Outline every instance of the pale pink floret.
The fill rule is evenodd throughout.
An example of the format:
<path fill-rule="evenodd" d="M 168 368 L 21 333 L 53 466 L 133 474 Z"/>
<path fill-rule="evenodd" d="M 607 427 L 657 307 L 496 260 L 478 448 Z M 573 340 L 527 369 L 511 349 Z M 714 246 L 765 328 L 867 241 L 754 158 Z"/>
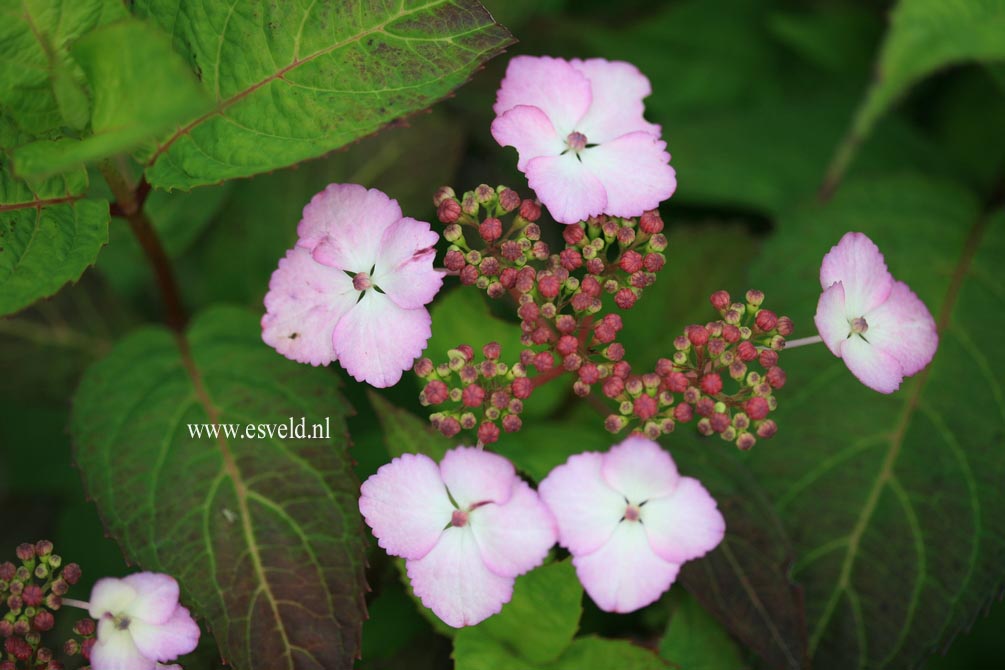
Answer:
<path fill-rule="evenodd" d="M 703 556 L 717 546 L 724 536 L 725 523 L 715 501 L 696 479 L 680 476 L 670 455 L 655 442 L 633 435 L 606 453 L 588 452 L 572 456 L 566 463 L 555 468 L 539 486 L 539 495 L 557 519 L 560 544 L 569 549 L 580 580 L 589 595 L 602 610 L 614 612 L 630 612 L 655 602 L 672 584 L 684 562 Z"/>
<path fill-rule="evenodd" d="M 529 184 L 557 222 L 574 223 L 601 214 L 628 217 L 638 216 L 670 197 L 676 189 L 676 179 L 665 144 L 660 138 L 660 127 L 645 120 L 643 100 L 652 91 L 648 79 L 631 64 L 597 59 L 568 61 L 556 58 L 520 56 L 512 59 L 497 95 L 492 133 L 500 144 L 518 149 L 518 168 L 526 174 Z"/>
<path fill-rule="evenodd" d="M 437 236 L 426 223 L 402 216 L 398 203 L 380 191 L 352 184 L 332 184 L 315 196 L 306 207 L 298 229 L 299 239 L 273 273 L 265 300 L 266 313 L 262 320 L 263 340 L 288 358 L 313 365 L 327 365 L 336 359 L 356 380 L 380 387 L 393 386 L 424 349 L 431 333 L 431 318 L 425 305 L 433 299 L 442 284 L 442 274 L 433 268 Z"/>
<path fill-rule="evenodd" d="M 406 569 L 416 595 L 442 620 L 453 627 L 473 625 L 498 612 L 511 597 L 515 578 L 541 564 L 556 539 L 555 521 L 534 491 L 518 477 L 511 463 L 499 455 L 473 448 L 459 447 L 448 452 L 439 466 L 426 455 L 406 454 L 392 460 L 362 484 L 359 508 L 381 546 L 390 554 L 406 558 Z"/>
<path fill-rule="evenodd" d="M 179 604 L 179 589 L 176 581 L 168 575 L 144 572 L 132 575 L 122 579 L 108 578 L 100 580 L 95 584 L 90 600 L 89 615 L 98 620 L 97 641 L 91 652 L 90 662 L 93 670 L 166 670 L 163 664 L 196 650 L 200 636 L 200 630 L 187 609 Z"/>
<path fill-rule="evenodd" d="M 864 234 L 848 232 L 823 259 L 820 276 L 823 292 L 818 302 L 815 322 L 821 337 L 832 353 L 843 359 L 850 370 L 866 386 L 883 393 L 892 393 L 898 389 L 904 377 L 914 375 L 929 364 L 938 346 L 937 328 L 933 317 L 922 301 L 902 282 L 894 280 L 878 247 Z"/>

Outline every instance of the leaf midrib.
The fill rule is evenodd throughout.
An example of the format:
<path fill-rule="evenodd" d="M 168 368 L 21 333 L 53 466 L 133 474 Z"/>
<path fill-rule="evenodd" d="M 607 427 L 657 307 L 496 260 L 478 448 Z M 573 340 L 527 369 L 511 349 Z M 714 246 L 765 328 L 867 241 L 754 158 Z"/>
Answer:
<path fill-rule="evenodd" d="M 890 437 L 890 444 L 882 464 L 857 521 L 848 537 L 848 543 L 838 580 L 829 598 L 822 614 L 810 637 L 809 652 L 812 657 L 832 617 L 842 593 L 850 592 L 850 580 L 852 569 L 857 560 L 859 545 L 875 511 L 883 491 L 894 476 L 894 468 L 913 417 L 920 405 L 922 394 L 933 366 L 929 365 L 920 373 L 893 432 Z M 946 331 L 962 285 L 991 218 L 990 213 L 984 213 L 973 226 L 964 245 L 963 251 L 952 276 L 936 322 L 940 336 Z M 903 633 L 897 645 L 888 655 L 887 660 L 898 650 L 903 641 Z M 905 625 L 905 630 L 910 624 L 909 620 Z M 862 654 L 868 651 L 863 647 Z"/>

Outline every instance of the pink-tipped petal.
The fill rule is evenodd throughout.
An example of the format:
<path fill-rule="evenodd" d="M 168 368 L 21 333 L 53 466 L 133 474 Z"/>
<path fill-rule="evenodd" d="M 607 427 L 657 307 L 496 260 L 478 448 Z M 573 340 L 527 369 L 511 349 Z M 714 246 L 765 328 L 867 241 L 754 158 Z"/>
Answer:
<path fill-rule="evenodd" d="M 125 612 L 133 618 L 152 624 L 162 624 L 173 617 L 179 605 L 180 590 L 177 581 L 169 575 L 149 572 L 143 572 L 126 576 L 122 581 L 134 589 L 136 593 L 136 597 Z"/>
<path fill-rule="evenodd" d="M 382 466 L 362 484 L 359 508 L 382 548 L 390 554 L 410 559 L 420 559 L 432 549 L 449 523 L 454 509 L 449 499 L 437 464 L 426 455 L 404 454 Z"/>
<path fill-rule="evenodd" d="M 602 476 L 609 486 L 627 499 L 631 503 L 638 505 L 650 500 L 668 495 L 673 492 L 680 478 L 675 464 L 669 453 L 660 447 L 656 442 L 634 434 L 603 455 Z"/>
<path fill-rule="evenodd" d="M 633 217 L 641 215 L 645 211 L 657 208 L 661 202 L 671 197 L 675 191 L 677 183 L 674 169 L 669 165 L 670 155 L 665 151 L 666 143 L 647 132 L 634 132 L 585 150 L 581 154 L 582 163 L 602 183 L 606 193 L 607 204 L 604 210 L 605 214 L 622 217 Z"/>
<path fill-rule="evenodd" d="M 313 259 L 309 251 L 299 247 L 288 250 L 286 257 L 280 260 L 278 268 L 272 275 L 264 302 L 267 311 L 262 320 L 262 337 L 265 342 L 287 358 L 316 366 L 329 364 L 335 357 L 331 337 L 339 320 L 353 307 L 359 294 L 352 286 L 352 281 L 343 271 L 320 264 Z"/>
<path fill-rule="evenodd" d="M 587 169 L 574 152 L 570 151 L 563 155 L 538 157 L 527 163 L 525 172 L 529 184 L 557 222 L 568 224 L 576 223 L 604 212 L 607 206 L 607 195 L 602 182 Z"/>
<path fill-rule="evenodd" d="M 819 299 L 814 321 L 820 335 L 826 345 L 834 355 L 841 357 L 841 347 L 851 332 L 851 327 L 847 315 L 843 282 L 837 282 L 824 290 Z"/>
<path fill-rule="evenodd" d="M 623 496 L 608 485 L 601 473 L 604 455 L 596 452 L 587 452 L 571 456 L 566 463 L 554 468 L 538 486 L 539 495 L 555 517 L 558 527 L 559 543 L 575 555 L 593 553 L 610 538 L 624 514 L 628 504 Z"/>
<path fill-rule="evenodd" d="M 509 500 L 504 505 L 490 504 L 479 507 L 470 514 L 470 524 L 486 566 L 497 575 L 504 577 L 516 577 L 540 565 L 556 541 L 556 528 L 554 518 L 535 492 L 524 481 L 517 481 Z"/>
<path fill-rule="evenodd" d="M 587 555 L 574 555 L 573 560 L 578 576 L 586 591 L 600 609 L 610 612 L 629 613 L 653 603 L 671 586 L 679 571 L 679 565 L 664 561 L 651 548 L 643 525 L 637 522 L 624 521 L 620 523 L 608 542 L 594 552 Z"/>
<path fill-rule="evenodd" d="M 432 300 L 441 288 L 443 275 L 433 267 L 435 247 L 440 235 L 432 231 L 428 223 L 408 218 L 402 218 L 386 230 L 379 250 L 371 281 L 400 307 L 407 309 L 421 308 Z"/>
<path fill-rule="evenodd" d="M 519 105 L 537 107 L 548 117 L 559 136 L 563 138 L 575 129 L 577 123 L 589 109 L 592 100 L 590 84 L 586 77 L 565 60 L 549 57 L 518 56 L 510 60 L 507 71 L 498 91 L 494 111 L 499 116 Z"/>
<path fill-rule="evenodd" d="M 372 289 L 366 291 L 362 299 L 340 319 L 332 334 L 332 343 L 337 359 L 344 369 L 357 380 L 380 388 L 392 386 L 400 380 L 403 372 L 411 367 L 415 359 L 422 353 L 431 334 L 431 318 L 426 308 L 412 309 L 402 309 L 385 295 Z"/>
<path fill-rule="evenodd" d="M 671 495 L 651 500 L 640 508 L 640 518 L 645 529 L 651 546 L 658 556 L 669 562 L 680 564 L 704 555 L 716 547 L 724 539 L 725 521 L 717 507 L 717 503 L 699 481 L 690 477 L 682 477 Z"/>
<path fill-rule="evenodd" d="M 127 611 L 130 606 L 138 597 L 137 590 L 124 580 L 116 578 L 103 578 L 96 582 L 91 593 L 88 612 L 93 619 L 100 619 L 107 614 L 116 615 Z"/>
<path fill-rule="evenodd" d="M 158 662 L 143 655 L 137 647 L 129 631 L 125 630 L 119 630 L 111 618 L 104 618 L 99 621 L 97 640 L 91 651 L 90 660 L 90 667 L 94 670 L 156 670 Z"/>
<path fill-rule="evenodd" d="M 446 453 L 439 466 L 441 476 L 451 496 L 461 509 L 465 510 L 478 503 L 493 502 L 501 505 L 509 500 L 513 492 L 514 484 L 518 482 L 513 465 L 505 458 L 497 454 L 472 447 L 458 447 Z"/>
<path fill-rule="evenodd" d="M 579 122 L 577 130 L 585 134 L 591 143 L 603 143 L 633 132 L 642 131 L 658 137 L 661 131 L 660 126 L 645 121 L 643 100 L 651 93 L 650 81 L 635 66 L 627 62 L 592 59 L 584 61 L 573 59 L 570 64 L 589 78 L 592 94 L 592 103 L 586 114 Z"/>
<path fill-rule="evenodd" d="M 129 629 L 137 648 L 145 657 L 162 662 L 172 661 L 195 650 L 200 639 L 200 630 L 187 608 L 178 607 L 172 617 L 161 625 L 154 625 L 140 621 L 131 622 Z"/>
<path fill-rule="evenodd" d="M 566 148 L 565 138 L 560 137 L 545 113 L 538 108 L 525 105 L 519 105 L 502 114 L 493 121 L 491 128 L 492 135 L 501 146 L 513 146 L 518 152 L 518 169 L 524 171 L 528 162 L 536 157 L 560 155 Z"/>
<path fill-rule="evenodd" d="M 895 358 L 901 365 L 904 376 L 914 375 L 930 363 L 938 346 L 938 335 L 935 320 L 925 305 L 905 283 L 897 281 L 885 303 L 866 315 L 869 330 L 863 335 L 873 346 Z"/>
<path fill-rule="evenodd" d="M 328 247 L 324 256 L 326 264 L 351 272 L 368 272 L 376 260 L 380 243 L 385 230 L 403 217 L 398 203 L 379 190 L 366 188 L 357 184 L 332 184 L 313 197 L 310 203 L 304 208 L 303 217 L 298 226 L 299 245 L 311 251 L 326 238 Z"/>
<path fill-rule="evenodd" d="M 881 393 L 892 393 L 898 389 L 903 379 L 904 373 L 901 364 L 891 355 L 878 347 L 874 346 L 857 334 L 847 339 L 842 347 L 842 357 L 849 370 L 865 385 Z"/>
<path fill-rule="evenodd" d="M 423 559 L 406 561 L 406 569 L 416 596 L 444 622 L 455 628 L 474 625 L 501 611 L 503 605 L 511 599 L 514 582 L 513 578 L 501 577 L 491 572 L 482 560 L 477 543 L 470 527 L 452 527 L 443 532 L 442 540 Z"/>
<path fill-rule="evenodd" d="M 822 289 L 826 289 L 836 282 L 843 282 L 845 298 L 848 319 L 853 319 L 864 315 L 886 300 L 893 286 L 893 279 L 887 268 L 883 255 L 873 241 L 862 233 L 850 232 L 844 235 L 836 246 L 826 254 L 821 265 L 820 277 Z"/>

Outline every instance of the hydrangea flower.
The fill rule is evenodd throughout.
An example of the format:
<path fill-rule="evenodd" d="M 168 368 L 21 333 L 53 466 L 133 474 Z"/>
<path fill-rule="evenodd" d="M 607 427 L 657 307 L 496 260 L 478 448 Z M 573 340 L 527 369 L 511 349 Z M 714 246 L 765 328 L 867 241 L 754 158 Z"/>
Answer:
<path fill-rule="evenodd" d="M 500 144 L 518 149 L 518 168 L 527 175 L 529 184 L 555 220 L 568 225 L 601 214 L 632 218 L 653 209 L 675 192 L 676 179 L 659 126 L 645 121 L 643 99 L 652 92 L 648 79 L 629 63 L 599 59 L 566 61 L 558 58 L 519 56 L 511 60 L 497 95 L 492 133 Z"/>
<path fill-rule="evenodd" d="M 573 456 L 550 472 L 538 487 L 541 498 L 553 513 L 558 523 L 559 543 L 570 551 L 579 578 L 588 594 L 601 609 L 611 612 L 631 612 L 654 602 L 673 584 L 682 563 L 702 556 L 716 547 L 724 537 L 725 523 L 715 501 L 696 479 L 680 476 L 670 455 L 656 443 L 639 436 L 631 436 L 605 453 L 587 452 Z"/>
<path fill-rule="evenodd" d="M 359 508 L 382 548 L 390 554 L 403 557 L 415 593 L 441 620 L 454 627 L 473 625 L 500 611 L 511 597 L 516 577 L 540 565 L 556 538 L 555 521 L 534 491 L 517 476 L 511 463 L 501 456 L 475 448 L 459 447 L 447 452 L 439 466 L 426 455 L 406 454 L 392 460 L 362 484 Z"/>
<path fill-rule="evenodd" d="M 822 339 L 833 354 L 843 359 L 850 371 L 866 386 L 883 393 L 892 393 L 898 389 L 904 377 L 913 375 L 926 367 L 933 357 L 938 345 L 936 324 L 929 310 L 905 283 L 893 279 L 878 248 L 864 233 L 848 232 L 824 257 L 820 272 L 821 285 L 824 290 L 818 302 L 815 323 Z"/>
<path fill-rule="evenodd" d="M 287 358 L 317 366 L 337 361 L 356 379 L 381 388 L 395 384 L 423 350 L 431 334 L 431 318 L 426 306 L 440 289 L 443 275 L 432 267 L 438 236 L 427 223 L 404 217 L 397 202 L 380 191 L 353 184 L 332 184 L 316 195 L 305 208 L 298 229 L 299 239 L 273 273 L 265 300 L 266 314 L 262 317 L 263 340 Z"/>
<path fill-rule="evenodd" d="M 122 579 L 108 578 L 99 580 L 93 588 L 89 605 L 89 615 L 98 621 L 97 640 L 90 652 L 90 663 L 93 670 L 180 670 L 180 665 L 167 666 L 161 665 L 196 650 L 200 636 L 200 630 L 187 609 L 179 604 L 179 588 L 177 582 L 168 575 L 146 572 L 131 575 Z"/>

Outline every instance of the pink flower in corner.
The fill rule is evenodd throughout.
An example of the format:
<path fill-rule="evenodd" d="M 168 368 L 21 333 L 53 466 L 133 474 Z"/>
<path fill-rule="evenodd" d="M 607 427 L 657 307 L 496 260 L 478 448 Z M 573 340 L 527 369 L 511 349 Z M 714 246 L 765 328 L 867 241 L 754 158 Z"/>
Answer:
<path fill-rule="evenodd" d="M 266 312 L 262 320 L 263 340 L 286 357 L 313 365 L 326 365 L 336 360 L 356 379 L 381 388 L 395 384 L 423 350 L 431 334 L 431 319 L 426 306 L 440 290 L 443 275 L 432 267 L 438 238 L 427 223 L 404 217 L 397 202 L 380 191 L 353 184 L 332 184 L 315 196 L 305 208 L 298 230 L 299 239 L 273 273 L 265 300 Z"/>
<path fill-rule="evenodd" d="M 200 630 L 187 609 L 179 605 L 179 590 L 177 582 L 168 575 L 145 572 L 131 575 L 122 579 L 106 578 L 98 581 L 93 588 L 89 605 L 89 615 L 98 621 L 97 640 L 90 653 L 90 663 L 93 670 L 166 670 L 180 666 L 161 666 L 195 650 L 200 637 Z"/>
<path fill-rule="evenodd" d="M 407 572 L 416 595 L 441 619 L 452 627 L 474 625 L 498 612 L 511 598 L 515 578 L 540 564 L 555 541 L 554 520 L 535 492 L 517 476 L 511 463 L 501 456 L 474 448 L 459 447 L 447 452 L 439 466 L 426 455 L 408 454 L 397 457 L 362 484 L 359 508 L 380 544 L 389 554 L 406 558 Z"/>
<path fill-rule="evenodd" d="M 935 321 L 925 305 L 905 283 L 893 279 L 878 248 L 865 234 L 849 232 L 824 257 L 820 273 L 821 284 L 824 291 L 819 299 L 815 322 L 821 337 L 832 353 L 842 359 L 853 374 L 866 386 L 883 393 L 892 393 L 898 389 L 904 377 L 914 375 L 929 364 L 939 344 Z"/>
<path fill-rule="evenodd" d="M 492 133 L 500 144 L 518 149 L 518 168 L 526 174 L 529 184 L 557 222 L 570 224 L 601 214 L 632 218 L 656 207 L 676 191 L 676 178 L 658 126 L 645 121 L 643 99 L 652 92 L 648 79 L 629 63 L 599 59 L 566 61 L 558 58 L 520 56 L 512 59 L 497 95 Z"/>
<path fill-rule="evenodd" d="M 715 501 L 696 479 L 680 476 L 670 455 L 655 442 L 638 436 L 632 436 L 605 453 L 587 452 L 570 457 L 566 463 L 555 468 L 539 485 L 540 496 L 558 520 L 559 542 L 570 551 L 580 580 L 588 594 L 601 609 L 612 612 L 630 612 L 655 602 L 675 580 L 682 563 L 704 555 L 716 547 L 724 537 L 725 523 Z"/>

